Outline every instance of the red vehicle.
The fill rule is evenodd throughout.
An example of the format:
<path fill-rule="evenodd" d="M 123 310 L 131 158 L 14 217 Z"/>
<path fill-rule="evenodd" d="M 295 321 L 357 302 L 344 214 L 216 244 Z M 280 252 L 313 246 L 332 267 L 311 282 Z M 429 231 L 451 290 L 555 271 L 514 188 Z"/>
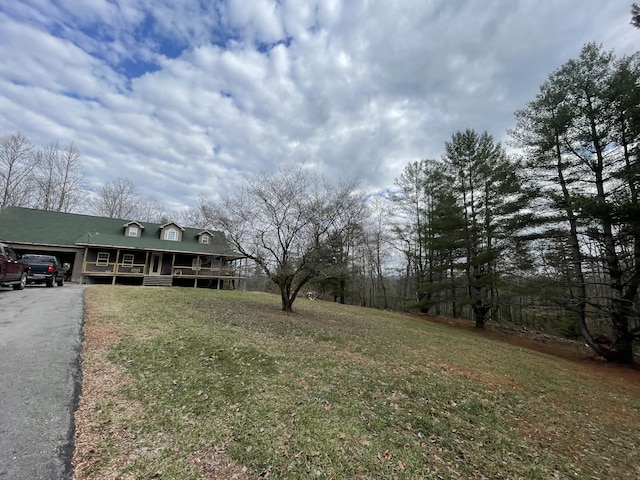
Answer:
<path fill-rule="evenodd" d="M 14 250 L 4 243 L 0 243 L 0 286 L 11 286 L 16 290 L 20 290 L 24 289 L 27 283 L 28 267 L 27 263 L 20 259 L 18 257 Z"/>

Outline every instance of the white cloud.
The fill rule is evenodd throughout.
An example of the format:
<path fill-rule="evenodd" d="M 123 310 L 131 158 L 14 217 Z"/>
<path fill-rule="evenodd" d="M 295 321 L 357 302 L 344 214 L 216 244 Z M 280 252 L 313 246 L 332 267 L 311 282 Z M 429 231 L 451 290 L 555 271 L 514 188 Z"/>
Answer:
<path fill-rule="evenodd" d="M 282 39 L 283 33 L 277 5 L 273 2 L 269 0 L 256 0 L 248 2 L 245 0 L 228 0 L 226 7 L 226 13 L 228 17 L 229 23 L 233 28 L 241 31 L 243 38 L 252 43 L 256 41 L 266 43 L 274 43 Z"/>
<path fill-rule="evenodd" d="M 620 55 L 634 52 L 640 32 L 629 25 L 629 5 L 598 0 L 487 2 L 348 0 L 231 0 L 220 2 L 149 0 L 94 0 L 90 2 L 26 0 L 0 5 L 0 135 L 19 131 L 41 146 L 56 140 L 76 143 L 86 163 L 90 184 L 95 186 L 119 176 L 130 177 L 143 193 L 174 209 L 194 202 L 200 192 L 212 197 L 260 171 L 275 172 L 280 166 L 302 163 L 331 177 L 358 178 L 370 189 L 390 188 L 406 163 L 423 158 L 439 158 L 446 140 L 459 129 L 487 130 L 498 139 L 505 139 L 516 109 L 523 107 L 550 73 L 578 53 L 585 42 L 597 40 Z"/>

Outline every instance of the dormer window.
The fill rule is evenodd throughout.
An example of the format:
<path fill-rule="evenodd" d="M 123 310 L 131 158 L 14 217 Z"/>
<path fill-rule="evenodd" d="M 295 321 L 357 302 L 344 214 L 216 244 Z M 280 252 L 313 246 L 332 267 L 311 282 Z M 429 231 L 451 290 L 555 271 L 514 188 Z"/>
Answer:
<path fill-rule="evenodd" d="M 132 221 L 125 224 L 124 225 L 125 232 L 125 236 L 138 238 L 141 237 L 142 232 L 145 227 L 137 221 Z"/>
<path fill-rule="evenodd" d="M 212 243 L 213 237 L 212 233 L 211 232 L 207 230 L 203 230 L 197 234 L 198 242 L 198 243 L 208 245 Z"/>
<path fill-rule="evenodd" d="M 183 233 L 185 230 L 184 228 L 173 222 L 169 223 L 159 226 L 160 232 L 160 238 L 163 240 L 181 242 Z"/>
<path fill-rule="evenodd" d="M 165 240 L 176 241 L 178 240 L 178 231 L 174 228 L 169 228 L 165 230 L 164 231 L 164 238 Z"/>

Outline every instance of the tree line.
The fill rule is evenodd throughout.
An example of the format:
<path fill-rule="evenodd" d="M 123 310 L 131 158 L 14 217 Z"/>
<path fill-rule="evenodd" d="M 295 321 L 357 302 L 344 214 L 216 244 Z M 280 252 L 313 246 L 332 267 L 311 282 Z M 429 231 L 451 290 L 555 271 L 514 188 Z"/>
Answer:
<path fill-rule="evenodd" d="M 18 132 L 0 137 L 0 209 L 10 206 L 26 207 L 68 213 L 83 213 L 108 217 L 158 222 L 167 217 L 166 209 L 156 200 L 142 196 L 129 178 L 117 177 L 94 189 L 88 187 L 80 153 L 73 142 L 63 145 L 56 141 L 43 148 L 36 147 L 27 137 Z"/>
<path fill-rule="evenodd" d="M 640 56 L 636 54 L 620 58 L 592 43 L 585 45 L 578 58 L 570 60 L 546 79 L 535 98 L 515 113 L 516 126 L 509 132 L 513 145 L 523 153 L 512 157 L 486 132 L 480 133 L 470 130 L 455 133 L 445 145 L 442 161 L 424 160 L 407 166 L 397 181 L 398 190 L 390 197 L 407 219 L 393 228 L 403 242 L 407 267 L 413 281 L 418 307 L 424 312 L 445 310 L 455 316 L 467 308 L 480 328 L 489 316 L 523 324 L 525 311 L 533 319 L 554 313 L 569 334 L 575 328 L 595 351 L 605 358 L 631 364 L 640 333 L 638 290 L 640 282 L 640 224 L 638 142 L 640 131 Z"/>
<path fill-rule="evenodd" d="M 83 198 L 82 182 L 84 178 L 81 165 L 79 152 L 73 143 L 62 146 L 55 142 L 44 148 L 37 148 L 20 132 L 0 137 L 0 208 L 8 206 L 30 206 L 47 210 L 70 212 L 78 207 Z"/>

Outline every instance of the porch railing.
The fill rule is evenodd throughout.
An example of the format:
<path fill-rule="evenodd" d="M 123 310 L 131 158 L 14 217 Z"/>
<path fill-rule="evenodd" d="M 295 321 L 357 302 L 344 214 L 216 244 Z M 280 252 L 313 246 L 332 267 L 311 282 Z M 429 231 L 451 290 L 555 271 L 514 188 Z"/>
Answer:
<path fill-rule="evenodd" d="M 223 266 L 203 267 L 194 269 L 191 265 L 187 266 L 179 266 L 177 265 L 173 267 L 172 275 L 177 277 L 184 276 L 214 277 L 221 276 L 232 276 L 236 274 L 236 270 L 234 268 L 227 266 Z"/>
<path fill-rule="evenodd" d="M 146 271 L 146 264 L 130 264 L 124 265 L 120 263 L 111 262 L 98 264 L 98 263 L 85 263 L 85 269 L 83 273 L 87 274 L 136 275 L 144 275 Z M 233 267 L 227 266 L 219 266 L 196 268 L 194 269 L 191 265 L 187 266 L 183 266 L 175 265 L 170 272 L 172 276 L 181 277 L 206 277 L 233 276 L 237 275 L 237 271 Z"/>
<path fill-rule="evenodd" d="M 107 263 L 87 263 L 85 266 L 85 273 L 94 273 L 123 274 L 140 275 L 145 273 L 145 264 L 126 264 L 111 262 Z"/>

